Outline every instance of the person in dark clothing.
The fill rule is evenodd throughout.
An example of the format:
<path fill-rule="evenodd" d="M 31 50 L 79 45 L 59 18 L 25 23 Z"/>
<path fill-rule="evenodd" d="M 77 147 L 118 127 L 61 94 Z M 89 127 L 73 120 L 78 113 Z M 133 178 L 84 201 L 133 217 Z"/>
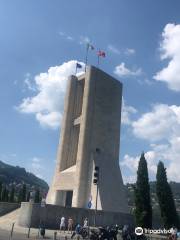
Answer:
<path fill-rule="evenodd" d="M 75 230 L 72 235 L 71 238 L 72 240 L 74 236 L 77 235 L 79 236 L 81 232 L 82 228 L 80 224 L 77 224 Z"/>
<path fill-rule="evenodd" d="M 40 234 L 44 239 L 45 235 L 45 224 L 42 222 L 40 222 L 39 229 Z"/>

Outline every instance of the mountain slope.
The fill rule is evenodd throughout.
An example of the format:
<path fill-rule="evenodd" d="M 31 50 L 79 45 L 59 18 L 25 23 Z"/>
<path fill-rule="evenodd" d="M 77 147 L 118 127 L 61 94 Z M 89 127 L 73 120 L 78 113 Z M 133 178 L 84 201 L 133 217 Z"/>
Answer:
<path fill-rule="evenodd" d="M 23 183 L 30 184 L 28 185 L 38 187 L 47 191 L 48 189 L 48 184 L 43 180 L 39 178 L 33 174 L 26 171 L 25 168 L 22 168 L 18 166 L 12 166 L 1 161 L 0 162 L 0 182 L 5 183 L 3 184 L 17 183 L 15 184 Z"/>

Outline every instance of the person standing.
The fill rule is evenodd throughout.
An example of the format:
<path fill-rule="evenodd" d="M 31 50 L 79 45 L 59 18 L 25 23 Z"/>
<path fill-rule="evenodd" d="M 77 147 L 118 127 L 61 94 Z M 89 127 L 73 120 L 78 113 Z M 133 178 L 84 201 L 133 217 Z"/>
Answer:
<path fill-rule="evenodd" d="M 86 218 L 84 219 L 84 223 L 83 227 L 86 228 L 88 227 L 88 219 Z"/>
<path fill-rule="evenodd" d="M 64 230 L 65 233 L 65 217 L 63 215 L 61 218 L 60 227 L 60 231 Z"/>
<path fill-rule="evenodd" d="M 72 233 L 73 225 L 73 219 L 70 217 L 68 220 L 68 234 L 69 232 Z"/>
<path fill-rule="evenodd" d="M 71 237 L 72 240 L 74 236 L 77 235 L 77 239 L 80 239 L 80 236 L 82 228 L 80 224 L 78 223 L 76 227 L 74 232 L 73 233 Z"/>

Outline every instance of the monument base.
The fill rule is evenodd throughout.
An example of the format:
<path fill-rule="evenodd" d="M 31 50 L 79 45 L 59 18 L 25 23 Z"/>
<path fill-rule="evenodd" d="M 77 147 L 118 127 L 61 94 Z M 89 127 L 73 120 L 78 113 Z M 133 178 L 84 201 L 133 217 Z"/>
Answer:
<path fill-rule="evenodd" d="M 89 221 L 89 225 L 92 226 L 94 225 L 95 210 L 78 208 L 62 207 L 62 206 L 46 204 L 44 207 L 41 207 L 41 204 L 33 203 L 28 203 L 22 202 L 18 222 L 19 226 L 28 227 L 38 228 L 41 221 L 45 224 L 46 229 L 59 229 L 60 221 L 61 217 L 64 216 L 66 220 L 66 224 L 69 217 L 73 219 L 75 225 L 78 223 L 83 224 L 85 218 L 87 217 Z M 122 227 L 125 224 L 134 225 L 134 220 L 133 215 L 125 213 L 109 212 L 98 210 L 96 216 L 96 226 L 114 225 L 117 224 Z"/>

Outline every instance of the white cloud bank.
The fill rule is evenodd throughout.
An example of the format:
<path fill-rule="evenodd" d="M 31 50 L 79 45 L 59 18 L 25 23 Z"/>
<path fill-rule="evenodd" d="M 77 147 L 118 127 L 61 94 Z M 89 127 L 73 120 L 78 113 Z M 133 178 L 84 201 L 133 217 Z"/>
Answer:
<path fill-rule="evenodd" d="M 126 66 L 124 62 L 122 62 L 122 63 L 115 67 L 114 74 L 115 74 L 120 77 L 132 77 L 139 76 L 143 73 L 142 72 L 141 68 L 130 69 L 127 67 Z"/>
<path fill-rule="evenodd" d="M 132 131 L 135 136 L 140 139 L 145 140 L 150 143 L 150 150 L 145 154 L 148 164 L 149 173 L 151 179 L 155 179 L 157 164 L 159 160 L 164 161 L 167 168 L 167 172 L 169 180 L 174 181 L 180 181 L 180 176 L 179 172 L 180 166 L 180 113 L 180 106 L 174 105 L 169 106 L 165 104 L 157 104 L 153 106 L 152 111 L 143 114 L 138 120 L 131 123 Z M 126 154 L 121 162 L 121 166 L 124 171 L 128 170 L 130 173 L 130 178 L 128 175 L 124 178 L 126 182 L 129 181 L 135 181 L 138 163 L 140 156 L 130 156 Z"/>
<path fill-rule="evenodd" d="M 160 81 L 167 83 L 169 89 L 176 91 L 180 91 L 180 24 L 174 25 L 176 24 L 167 24 L 164 29 L 162 35 L 162 40 L 160 44 L 161 57 L 161 61 L 162 60 L 168 59 L 169 61 L 168 65 L 156 74 L 154 77 L 155 80 Z"/>
<path fill-rule="evenodd" d="M 62 117 L 64 98 L 66 87 L 68 77 L 76 72 L 75 71 L 77 61 L 71 60 L 72 61 L 66 62 L 61 65 L 49 68 L 47 72 L 41 73 L 34 78 L 34 83 L 33 85 L 36 89 L 36 95 L 31 97 L 24 98 L 21 104 L 16 108 L 22 113 L 35 114 L 36 119 L 40 124 L 41 126 L 56 129 L 60 126 L 60 121 Z M 78 72 L 79 74 L 83 72 Z"/>
<path fill-rule="evenodd" d="M 153 107 L 152 111 L 144 114 L 136 121 L 135 120 L 132 124 L 133 130 L 134 135 L 142 139 L 148 140 L 150 142 L 161 140 L 166 140 L 177 135 L 180 135 L 180 106 L 173 105 L 169 106 L 164 104 L 158 104 Z"/>
<path fill-rule="evenodd" d="M 133 122 L 132 121 L 131 117 L 132 115 L 137 113 L 137 111 L 133 106 L 127 105 L 123 97 L 122 102 L 122 110 L 121 119 L 121 123 L 125 125 L 129 125 Z"/>
<path fill-rule="evenodd" d="M 135 49 L 131 48 L 121 49 L 121 50 L 115 46 L 111 44 L 110 43 L 107 47 L 107 50 L 112 53 L 118 55 L 124 55 L 128 56 L 135 55 L 136 52 Z"/>
<path fill-rule="evenodd" d="M 109 51 L 115 54 L 120 55 L 121 53 L 121 52 L 118 48 L 111 44 L 109 44 L 107 48 L 108 50 Z"/>
<path fill-rule="evenodd" d="M 126 54 L 124 55 L 131 56 L 129 55 L 134 55 L 136 53 L 135 49 L 129 48 L 127 48 L 124 53 Z"/>

